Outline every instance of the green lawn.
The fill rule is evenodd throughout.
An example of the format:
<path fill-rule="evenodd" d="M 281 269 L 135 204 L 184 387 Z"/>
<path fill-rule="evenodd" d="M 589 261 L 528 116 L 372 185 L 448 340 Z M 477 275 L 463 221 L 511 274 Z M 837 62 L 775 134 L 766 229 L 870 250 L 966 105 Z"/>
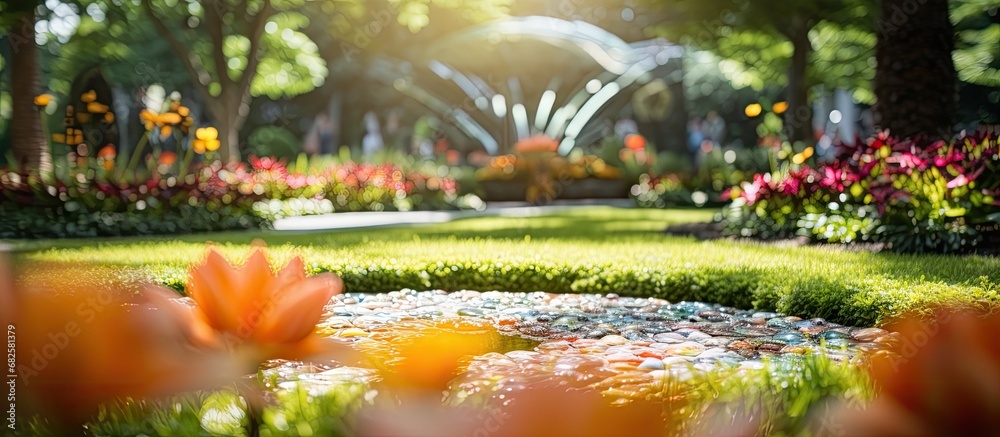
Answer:
<path fill-rule="evenodd" d="M 530 218 L 475 218 L 438 225 L 308 233 L 240 232 L 135 238 L 11 242 L 27 260 L 98 262 L 120 266 L 123 274 L 138 275 L 182 290 L 186 265 L 201 258 L 207 240 L 221 246 L 233 257 L 245 256 L 252 241 L 264 240 L 279 259 L 298 252 L 318 271 L 333 271 L 344 277 L 349 292 L 379 292 L 410 288 L 609 293 L 662 297 L 672 301 L 699 300 L 747 308 L 772 309 L 805 317 L 819 317 L 854 325 L 876 325 L 907 310 L 925 308 L 936 303 L 988 305 L 1000 304 L 1000 259 L 975 256 L 913 256 L 865 252 L 855 253 L 823 248 L 797 248 L 725 241 L 704 241 L 663 235 L 667 224 L 709 220 L 714 211 L 592 208 Z"/>

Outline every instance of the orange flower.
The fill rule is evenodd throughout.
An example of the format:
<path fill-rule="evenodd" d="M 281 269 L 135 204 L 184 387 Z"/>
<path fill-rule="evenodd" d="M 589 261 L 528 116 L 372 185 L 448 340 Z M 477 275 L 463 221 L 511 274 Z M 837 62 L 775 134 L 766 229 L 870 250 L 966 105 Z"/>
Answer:
<path fill-rule="evenodd" d="M 625 137 L 624 142 L 626 147 L 634 151 L 637 151 L 645 148 L 646 144 L 646 139 L 642 135 L 636 134 L 630 134 Z"/>
<path fill-rule="evenodd" d="M 164 151 L 160 153 L 159 162 L 160 165 L 170 166 L 176 162 L 177 156 L 175 152 L 168 151 Z"/>
<path fill-rule="evenodd" d="M 464 358 L 491 352 L 500 341 L 499 334 L 491 324 L 462 321 L 444 321 L 408 332 L 397 332 L 392 340 L 392 355 L 387 355 L 385 350 L 372 354 L 371 361 L 375 363 L 385 363 L 386 367 L 382 373 L 383 380 L 387 385 L 396 389 L 415 389 L 436 392 L 447 388 L 447 384 L 457 375 Z"/>
<path fill-rule="evenodd" d="M 53 99 L 53 95 L 45 93 L 35 97 L 34 102 L 36 106 L 43 107 L 47 106 Z"/>
<path fill-rule="evenodd" d="M 91 102 L 86 105 L 87 112 L 94 114 L 103 114 L 108 112 L 110 108 L 106 105 L 96 102 Z"/>
<path fill-rule="evenodd" d="M 531 137 L 525 138 L 517 142 L 514 147 L 516 152 L 520 153 L 541 152 L 556 152 L 559 144 L 556 140 L 544 135 L 537 135 Z"/>
<path fill-rule="evenodd" d="M 98 157 L 105 160 L 113 160 L 116 156 L 117 153 L 114 145 L 108 144 L 100 149 L 97 154 Z"/>
<path fill-rule="evenodd" d="M 89 91 L 81 95 L 81 101 L 85 103 L 89 103 L 96 102 L 97 94 L 96 96 L 96 91 L 92 90 Z"/>
<path fill-rule="evenodd" d="M 17 358 L 16 366 L 19 414 L 40 413 L 68 424 L 93 416 L 96 405 L 118 397 L 153 397 L 171 393 L 211 387 L 229 382 L 254 368 L 240 364 L 232 354 L 192 349 L 179 326 L 167 317 L 166 313 L 150 308 L 148 299 L 134 294 L 137 285 L 107 279 L 116 277 L 115 273 L 105 268 L 83 265 L 33 263 L 22 266 L 16 281 L 0 285 L 0 317 L 3 324 L 16 326 Z M 0 281 L 9 276 L 0 258 Z M 29 411 L 38 407 L 45 411 Z"/>
<path fill-rule="evenodd" d="M 302 259 L 296 256 L 274 275 L 262 249 L 255 248 L 246 263 L 241 266 L 231 265 L 217 250 L 211 249 L 204 260 L 190 270 L 186 290 L 195 305 L 186 305 L 175 299 L 164 299 L 164 293 L 150 295 L 189 326 L 189 336 L 195 344 L 205 347 L 237 347 L 245 345 L 254 349 L 264 358 L 302 358 L 322 351 L 314 334 L 315 327 L 332 296 L 343 291 L 343 282 L 339 277 L 330 273 L 307 277 Z"/>
<path fill-rule="evenodd" d="M 872 358 L 872 368 L 875 379 L 881 390 L 877 399 L 863 412 L 845 409 L 827 422 L 843 424 L 844 435 L 975 435 L 987 430 L 1000 430 L 1000 345 L 995 338 L 1000 329 L 1000 313 L 982 317 L 972 312 L 937 311 L 932 321 L 915 315 L 887 328 L 899 333 L 893 334 L 895 347 L 892 352 L 882 351 Z"/>

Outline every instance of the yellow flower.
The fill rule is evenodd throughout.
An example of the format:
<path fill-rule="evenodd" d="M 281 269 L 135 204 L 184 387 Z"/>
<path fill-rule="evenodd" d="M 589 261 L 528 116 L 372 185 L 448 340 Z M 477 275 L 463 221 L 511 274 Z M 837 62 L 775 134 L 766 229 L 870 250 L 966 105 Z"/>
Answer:
<path fill-rule="evenodd" d="M 45 93 L 35 97 L 34 101 L 35 105 L 40 107 L 44 107 L 51 103 L 53 99 L 53 95 Z"/>
<path fill-rule="evenodd" d="M 59 143 L 66 143 L 66 135 L 61 133 L 53 133 L 52 136 L 53 141 Z"/>
<path fill-rule="evenodd" d="M 180 115 L 182 117 L 187 117 L 190 113 L 190 109 L 184 106 L 179 106 L 176 111 L 176 113 Z"/>
<path fill-rule="evenodd" d="M 804 157 L 808 159 L 809 158 L 813 156 L 814 152 L 814 148 L 810 146 L 805 149 L 802 153 Z"/>
<path fill-rule="evenodd" d="M 783 101 L 782 102 L 778 102 L 774 104 L 773 103 L 772 109 L 775 114 L 780 114 L 784 113 L 787 109 L 788 107 L 788 103 Z"/>
<path fill-rule="evenodd" d="M 179 114 L 173 112 L 169 112 L 160 115 L 160 119 L 163 123 L 168 124 L 178 124 L 183 120 Z"/>
<path fill-rule="evenodd" d="M 87 112 L 94 114 L 103 114 L 109 112 L 109 107 L 103 104 L 95 102 L 91 102 L 87 104 Z"/>
<path fill-rule="evenodd" d="M 107 123 L 112 123 L 115 121 L 115 117 L 113 113 L 112 112 L 108 112 L 104 114 L 104 121 Z"/>
<path fill-rule="evenodd" d="M 758 103 L 754 103 L 749 105 L 745 109 L 745 114 L 749 117 L 755 117 L 761 114 L 762 110 L 762 106 Z"/>
<path fill-rule="evenodd" d="M 204 153 L 204 150 L 213 151 L 218 150 L 221 144 L 218 138 L 218 132 L 216 128 L 212 127 L 208 127 L 204 128 L 200 128 L 196 130 L 196 139 L 192 142 L 192 146 L 197 153 Z"/>
<path fill-rule="evenodd" d="M 85 103 L 89 103 L 96 102 L 96 91 L 92 90 L 90 90 L 82 95 L 81 97 L 81 101 Z"/>

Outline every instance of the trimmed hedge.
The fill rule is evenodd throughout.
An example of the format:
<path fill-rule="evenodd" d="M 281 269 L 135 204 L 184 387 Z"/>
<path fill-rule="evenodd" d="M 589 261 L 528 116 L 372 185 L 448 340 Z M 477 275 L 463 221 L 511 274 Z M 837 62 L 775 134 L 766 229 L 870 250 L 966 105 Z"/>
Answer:
<path fill-rule="evenodd" d="M 545 217 L 519 218 L 478 218 L 425 227 L 401 227 L 292 235 L 269 232 L 212 234 L 212 238 L 236 259 L 247 254 L 249 243 L 255 239 L 267 241 L 276 260 L 300 252 L 315 271 L 331 271 L 343 276 L 348 292 L 383 292 L 407 288 L 419 289 L 537 291 L 560 293 L 615 293 L 625 296 L 655 296 L 672 301 L 697 300 L 747 308 L 774 310 L 803 317 L 821 317 L 840 323 L 859 326 L 877 325 L 908 310 L 926 309 L 935 304 L 992 305 L 1000 304 L 1000 258 L 858 253 L 811 247 L 781 247 L 742 242 L 718 241 L 704 242 L 662 235 L 660 231 L 669 223 L 708 219 L 708 213 L 697 211 L 626 210 L 609 208 L 588 208 Z M 26 259 L 114 263 L 182 291 L 187 265 L 202 256 L 205 237 L 185 236 L 181 241 L 164 238 L 124 239 L 110 243 L 62 241 L 56 244 L 66 248 L 28 252 Z"/>

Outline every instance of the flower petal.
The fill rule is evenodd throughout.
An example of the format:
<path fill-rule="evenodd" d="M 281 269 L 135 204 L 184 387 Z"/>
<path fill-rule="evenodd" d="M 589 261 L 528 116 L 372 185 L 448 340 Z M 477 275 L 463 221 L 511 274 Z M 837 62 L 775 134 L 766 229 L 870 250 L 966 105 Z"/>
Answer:
<path fill-rule="evenodd" d="M 341 293 L 343 289 L 343 282 L 339 276 L 328 273 L 307 278 L 289 285 L 279 293 L 274 305 L 265 312 L 255 336 L 258 341 L 287 342 L 299 341 L 308 336 L 314 329 L 323 313 L 325 305 L 329 302 L 333 295 Z"/>

